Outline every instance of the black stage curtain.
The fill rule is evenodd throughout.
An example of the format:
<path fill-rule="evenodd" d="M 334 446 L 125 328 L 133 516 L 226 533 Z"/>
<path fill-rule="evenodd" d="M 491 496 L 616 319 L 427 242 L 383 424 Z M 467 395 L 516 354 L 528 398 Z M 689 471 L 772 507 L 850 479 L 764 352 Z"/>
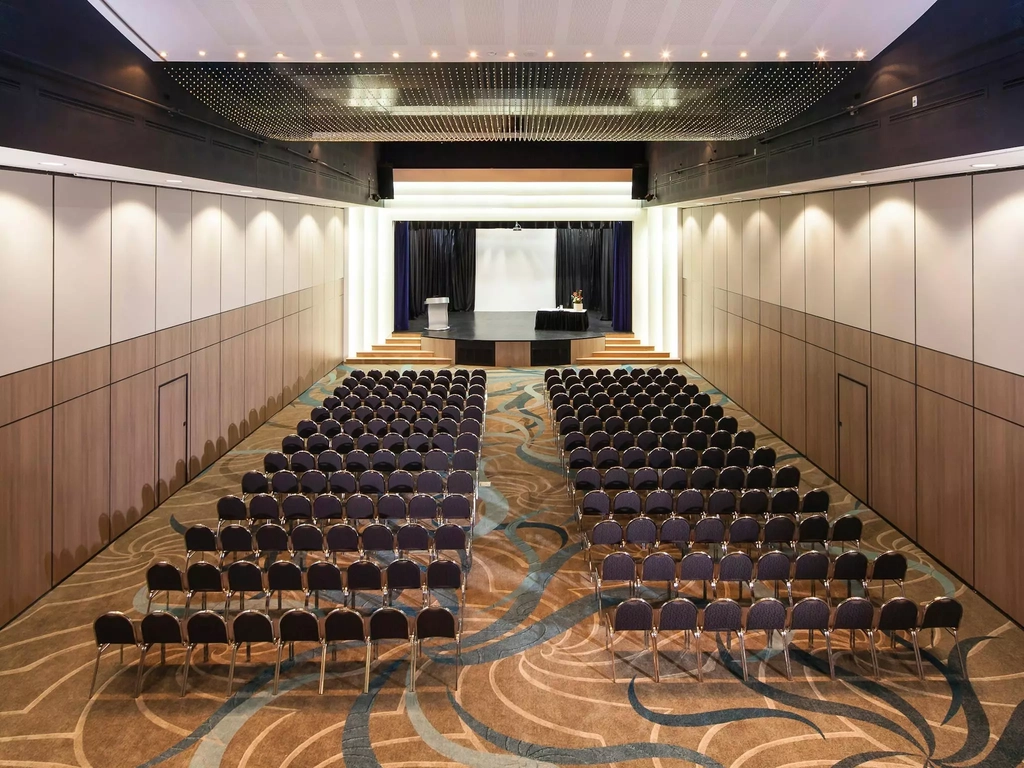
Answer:
<path fill-rule="evenodd" d="M 432 297 L 445 296 L 450 298 L 449 311 L 473 311 L 475 307 L 476 238 L 475 229 L 447 227 L 443 228 L 413 228 L 409 232 L 409 319 L 418 317 L 426 311 L 425 300 Z"/>
<path fill-rule="evenodd" d="M 614 230 L 610 227 L 596 228 L 558 228 L 556 235 L 556 304 L 567 306 L 571 303 L 570 294 L 576 290 L 583 290 L 584 306 L 590 311 L 599 312 L 602 320 L 612 320 L 613 263 L 614 259 Z"/>

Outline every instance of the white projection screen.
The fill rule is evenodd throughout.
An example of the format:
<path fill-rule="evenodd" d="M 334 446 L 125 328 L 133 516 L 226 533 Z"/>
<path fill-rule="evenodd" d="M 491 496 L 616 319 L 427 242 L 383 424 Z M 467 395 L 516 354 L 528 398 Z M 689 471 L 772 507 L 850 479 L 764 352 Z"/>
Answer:
<path fill-rule="evenodd" d="M 477 245 L 475 311 L 530 311 L 553 308 L 557 303 L 555 299 L 555 261 L 556 229 L 526 229 L 517 232 L 509 229 L 495 229 L 481 228 L 476 231 Z"/>

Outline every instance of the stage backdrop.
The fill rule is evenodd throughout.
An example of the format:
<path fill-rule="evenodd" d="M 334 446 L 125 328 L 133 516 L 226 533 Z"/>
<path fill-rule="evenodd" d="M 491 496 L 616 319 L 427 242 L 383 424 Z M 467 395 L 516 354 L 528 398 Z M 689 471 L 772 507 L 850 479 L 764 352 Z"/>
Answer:
<path fill-rule="evenodd" d="M 533 311 L 544 308 L 549 309 L 568 300 L 568 295 L 558 302 L 555 295 L 555 259 L 556 229 L 525 229 L 518 231 L 507 229 L 478 229 L 477 234 L 476 311 Z"/>

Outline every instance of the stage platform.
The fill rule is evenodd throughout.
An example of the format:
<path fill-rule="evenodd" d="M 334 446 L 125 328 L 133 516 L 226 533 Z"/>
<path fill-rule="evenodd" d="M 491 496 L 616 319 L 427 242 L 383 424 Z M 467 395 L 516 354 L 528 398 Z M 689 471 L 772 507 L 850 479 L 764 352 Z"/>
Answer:
<path fill-rule="evenodd" d="M 586 331 L 561 331 L 535 330 L 536 312 L 467 312 L 451 313 L 449 317 L 450 329 L 443 331 L 426 331 L 426 315 L 410 322 L 410 331 L 422 331 L 422 346 L 442 357 L 452 359 L 456 365 L 467 365 L 512 367 L 568 365 L 604 349 L 605 334 L 611 332 L 611 321 L 602 321 L 596 313 L 590 313 L 590 328 Z"/>

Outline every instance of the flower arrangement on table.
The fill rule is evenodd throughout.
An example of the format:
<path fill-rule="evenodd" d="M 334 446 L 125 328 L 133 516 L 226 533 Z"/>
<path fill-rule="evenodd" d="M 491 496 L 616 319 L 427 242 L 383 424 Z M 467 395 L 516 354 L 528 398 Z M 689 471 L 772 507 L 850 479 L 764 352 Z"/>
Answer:
<path fill-rule="evenodd" d="M 578 289 L 572 293 L 570 299 L 573 308 L 577 310 L 581 310 L 583 306 L 583 294 L 581 289 Z"/>

